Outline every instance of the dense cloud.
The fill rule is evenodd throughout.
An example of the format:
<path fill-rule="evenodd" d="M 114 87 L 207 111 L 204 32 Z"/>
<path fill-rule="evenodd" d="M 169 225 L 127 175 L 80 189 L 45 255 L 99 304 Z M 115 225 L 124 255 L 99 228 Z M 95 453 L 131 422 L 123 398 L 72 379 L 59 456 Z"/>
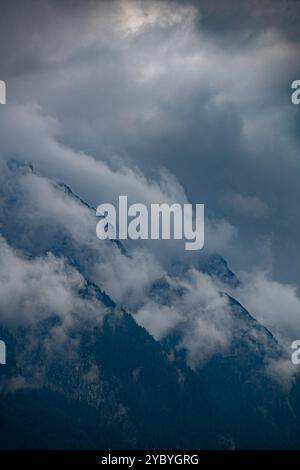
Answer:
<path fill-rule="evenodd" d="M 243 286 L 235 294 L 254 314 L 285 342 L 291 339 L 299 305 L 298 287 L 300 276 L 300 256 L 298 248 L 300 225 L 298 214 L 300 155 L 298 109 L 290 103 L 290 84 L 299 74 L 299 5 L 294 1 L 257 2 L 217 1 L 145 1 L 133 0 L 104 2 L 25 0 L 21 5 L 6 1 L 1 4 L 0 27 L 1 79 L 6 79 L 8 104 L 0 109 L 0 155 L 5 162 L 17 161 L 31 163 L 35 172 L 15 177 L 3 165 L 2 181 L 4 193 L 16 191 L 21 201 L 12 218 L 22 221 L 26 214 L 26 231 L 12 238 L 24 248 L 32 249 L 31 242 L 37 227 L 45 226 L 53 236 L 53 226 L 66 232 L 77 250 L 84 249 L 87 257 L 80 260 L 83 273 L 103 286 L 116 300 L 132 310 L 153 335 L 159 338 L 180 325 L 185 332 L 183 343 L 189 352 L 189 362 L 194 365 L 230 343 L 230 320 L 224 328 L 227 306 L 217 287 L 193 271 L 189 278 L 188 294 L 171 306 L 159 305 L 145 297 L 148 287 L 164 274 L 167 266 L 177 258 L 184 264 L 187 254 L 175 244 L 149 243 L 145 246 L 134 246 L 129 258 L 101 243 L 95 238 L 95 221 L 92 211 L 59 191 L 52 181 L 68 184 L 77 195 L 94 207 L 103 202 L 116 202 L 119 194 L 128 194 L 130 202 L 204 202 L 206 209 L 206 238 L 203 253 L 193 255 L 192 259 L 216 251 L 225 256 L 237 271 L 259 273 L 246 276 Z M 55 259 L 35 261 L 32 265 L 56 279 Z M 207 299 L 209 317 L 193 315 L 197 303 L 204 301 L 210 292 L 215 300 Z M 6 247 L 4 252 L 19 266 L 27 270 L 29 261 L 19 261 Z M 10 211 L 7 197 L 2 212 L 2 225 Z M 220 316 L 217 322 L 211 305 L 219 307 Z M 10 222 L 10 234 L 21 227 Z M 198 329 L 201 333 L 201 355 L 198 350 Z M 69 286 L 60 298 L 68 299 Z M 14 178 L 19 180 L 9 187 L 9 181 Z"/>
<path fill-rule="evenodd" d="M 80 325 L 101 325 L 103 317 L 107 312 L 104 306 L 95 299 L 84 299 L 80 293 L 85 285 L 85 280 L 79 273 L 61 258 L 55 257 L 51 254 L 34 259 L 26 257 L 23 253 L 17 251 L 13 248 L 1 237 L 0 242 L 0 276 L 1 280 L 0 289 L 1 296 L 0 305 L 1 324 L 13 331 L 16 327 L 25 326 L 29 328 L 34 327 L 42 321 L 55 318 L 60 321 L 49 324 L 48 346 L 53 348 L 63 345 L 69 337 L 70 328 Z"/>
<path fill-rule="evenodd" d="M 109 164 L 110 168 L 126 168 L 128 183 L 132 169 L 137 168 L 153 180 L 158 177 L 161 168 L 166 168 L 179 180 L 191 202 L 204 202 L 209 214 L 228 223 L 239 231 L 239 239 L 235 247 L 221 246 L 237 268 L 247 268 L 253 261 L 274 270 L 275 277 L 286 282 L 299 283 L 299 261 L 295 253 L 299 230 L 296 204 L 299 197 L 299 134 L 296 121 L 298 112 L 290 103 L 290 84 L 299 74 L 299 46 L 295 35 L 290 36 L 300 9 L 295 2 L 223 2 L 220 6 L 210 2 L 84 2 L 52 2 L 29 2 L 22 15 L 14 15 L 16 8 L 4 2 L 1 31 L 2 43 L 1 66 L 8 83 L 9 103 L 37 102 L 41 110 L 31 104 L 18 110 L 19 104 L 9 104 L 10 111 L 1 111 L 1 119 L 10 112 L 15 123 L 12 138 L 21 147 L 23 138 L 28 146 L 33 132 L 41 142 L 46 130 L 40 115 L 44 117 L 60 145 L 46 140 L 47 151 L 39 151 L 38 159 L 43 160 L 43 170 L 62 179 L 83 168 L 73 153 L 79 152 Z M 89 200 L 92 183 L 86 172 L 75 186 L 82 196 Z M 17 34 L 10 38 L 8 26 L 17 16 L 23 19 L 17 25 Z M 107 183 L 112 190 L 124 188 L 115 177 Z M 26 158 L 36 162 L 35 150 L 25 146 Z M 59 160 L 62 152 L 65 160 L 74 161 L 73 170 Z M 106 170 L 100 182 L 96 172 L 97 184 L 106 184 Z M 138 184 L 133 197 L 139 200 L 140 192 Z M 10 153 L 22 153 L 20 148 L 11 148 Z M 73 149 L 67 158 L 64 146 Z M 94 204 L 98 203 L 101 195 L 94 194 Z M 89 159 L 90 172 L 95 164 Z"/>
<path fill-rule="evenodd" d="M 255 316 L 262 324 L 266 325 L 281 342 L 284 345 L 289 348 L 295 337 L 300 337 L 300 298 L 296 286 L 281 284 L 270 279 L 267 273 L 257 272 L 253 272 L 245 275 L 242 289 L 238 290 L 237 295 L 243 303 Z"/>
<path fill-rule="evenodd" d="M 222 353 L 227 350 L 232 339 L 232 325 L 233 321 L 227 299 L 218 289 L 210 277 L 195 270 L 190 270 L 183 279 L 167 279 L 173 292 L 171 301 L 166 305 L 150 297 L 136 314 L 137 321 L 145 327 L 157 339 L 161 339 L 177 331 L 182 332 L 182 338 L 178 347 L 187 350 L 187 361 L 191 367 L 196 368 L 207 361 L 211 356 Z"/>

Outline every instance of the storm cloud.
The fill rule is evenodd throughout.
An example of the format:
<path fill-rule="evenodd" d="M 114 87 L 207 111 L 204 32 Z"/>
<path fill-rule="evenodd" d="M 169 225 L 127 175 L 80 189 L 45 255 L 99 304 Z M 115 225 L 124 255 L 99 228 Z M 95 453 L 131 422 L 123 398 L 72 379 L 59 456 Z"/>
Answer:
<path fill-rule="evenodd" d="M 299 109 L 290 103 L 291 83 L 300 76 L 299 2 L 290 1 L 184 1 L 46 1 L 25 0 L 21 5 L 3 0 L 1 4 L 0 41 L 1 78 L 7 82 L 7 104 L 0 109 L 0 156 L 6 163 L 15 160 L 33 165 L 34 173 L 21 176 L 17 188 L 23 195 L 24 212 L 35 227 L 41 219 L 66 229 L 74 243 L 89 249 L 93 254 L 84 267 L 92 279 L 102 284 L 115 299 L 134 311 L 138 319 L 158 338 L 182 320 L 178 312 L 187 312 L 193 302 L 190 296 L 187 305 L 162 308 L 155 323 L 156 305 L 141 300 L 148 287 L 165 272 L 166 266 L 178 256 L 183 263 L 186 255 L 171 244 L 139 246 L 129 259 L 115 251 L 108 257 L 93 233 L 94 221 L 90 211 L 63 196 L 53 188 L 52 181 L 69 185 L 75 193 L 92 207 L 104 202 L 115 202 L 120 194 L 128 194 L 130 202 L 181 202 L 204 203 L 207 216 L 205 246 L 199 257 L 218 251 L 229 260 L 236 272 L 257 272 L 257 277 L 245 277 L 245 289 L 236 293 L 262 322 L 272 329 L 278 321 L 284 330 L 277 333 L 283 338 L 289 337 L 299 303 L 300 257 L 298 246 L 300 233 L 298 201 L 300 197 L 299 175 L 300 170 Z M 208 328 L 221 348 L 230 342 L 230 330 L 225 329 L 223 337 L 212 316 Z M 282 300 L 289 299 L 290 313 L 283 322 L 271 299 L 274 292 Z M 198 351 L 192 349 L 197 340 L 187 333 L 185 340 L 191 356 L 191 363 L 198 361 Z M 202 282 L 210 292 L 211 286 L 204 276 Z M 211 355 L 210 344 L 204 354 Z M 216 288 L 215 299 L 220 295 Z"/>

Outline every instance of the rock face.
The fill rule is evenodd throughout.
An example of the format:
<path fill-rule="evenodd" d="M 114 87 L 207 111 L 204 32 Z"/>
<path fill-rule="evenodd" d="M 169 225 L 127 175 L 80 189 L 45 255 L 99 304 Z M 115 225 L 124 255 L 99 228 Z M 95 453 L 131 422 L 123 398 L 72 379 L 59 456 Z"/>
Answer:
<path fill-rule="evenodd" d="M 182 331 L 179 327 L 159 340 L 155 340 L 128 312 L 87 276 L 86 260 L 91 254 L 88 247 L 77 246 L 67 232 L 52 226 L 50 235 L 41 224 L 37 237 L 37 226 L 26 225 L 25 215 L 17 212 L 18 201 L 6 186 L 5 197 L 9 199 L 6 206 L 19 215 L 16 219 L 2 225 L 2 233 L 10 245 L 19 249 L 31 260 L 50 251 L 65 261 L 81 278 L 72 291 L 78 301 L 66 321 L 55 310 L 22 322 L 6 322 L 4 312 L 0 311 L 0 338 L 6 343 L 8 354 L 7 366 L 0 366 L 0 398 L 1 448 L 123 449 L 193 449 L 296 448 L 299 444 L 298 438 L 300 427 L 297 401 L 299 382 L 288 392 L 271 380 L 265 372 L 270 363 L 284 355 L 275 338 L 246 311 L 234 298 L 222 291 L 232 324 L 230 345 L 198 367 L 190 367 L 186 350 L 182 345 Z M 178 284 L 173 284 L 171 273 L 152 284 L 148 296 L 159 305 L 170 307 L 185 296 L 185 290 Z M 238 286 L 239 281 L 223 258 L 215 255 L 197 267 L 199 272 L 233 287 Z M 90 212 L 90 207 L 63 184 L 55 187 Z M 119 250 L 122 256 L 130 256 L 123 246 L 111 243 L 111 250 Z M 7 214 L 2 211 L 0 215 L 3 222 Z M 22 236 L 26 226 L 27 238 Z M 17 228 L 23 224 L 23 232 Z"/>
<path fill-rule="evenodd" d="M 232 287 L 239 287 L 240 283 L 236 275 L 230 269 L 226 260 L 219 255 L 215 254 L 209 257 L 203 262 L 199 266 L 201 270 L 218 279 L 222 282 Z"/>

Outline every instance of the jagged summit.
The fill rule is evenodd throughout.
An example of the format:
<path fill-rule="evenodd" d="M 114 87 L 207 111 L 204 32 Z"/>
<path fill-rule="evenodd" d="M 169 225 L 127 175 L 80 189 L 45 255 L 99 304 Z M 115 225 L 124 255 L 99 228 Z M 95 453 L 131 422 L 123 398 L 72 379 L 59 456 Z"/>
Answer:
<path fill-rule="evenodd" d="M 106 448 L 178 448 L 266 448 L 271 439 L 275 446 L 285 448 L 296 447 L 300 426 L 298 415 L 294 413 L 294 402 L 289 402 L 287 393 L 271 381 L 265 372 L 266 362 L 270 357 L 276 361 L 280 352 L 276 340 L 240 303 L 224 292 L 226 286 L 235 287 L 240 283 L 222 256 L 215 255 L 196 265 L 182 265 L 154 281 L 145 295 L 150 314 L 154 304 L 160 315 L 181 314 L 177 327 L 158 340 L 136 322 L 136 314 L 123 306 L 100 282 L 95 282 L 88 265 L 95 255 L 93 240 L 87 247 L 82 241 L 84 237 L 74 238 L 67 225 L 60 225 L 43 210 L 34 218 L 28 218 L 28 208 L 18 190 L 16 174 L 12 174 L 8 183 L 0 187 L 0 194 L 5 206 L 0 212 L 1 232 L 9 244 L 27 255 L 17 261 L 21 264 L 39 261 L 43 270 L 47 253 L 55 255 L 55 267 L 66 266 L 62 283 L 72 282 L 65 299 L 66 307 L 60 310 L 56 306 L 57 291 L 47 284 L 40 284 L 40 272 L 34 276 L 31 268 L 24 278 L 32 280 L 42 305 L 42 316 L 36 315 L 34 302 L 25 322 L 7 327 L 4 314 L 0 319 L 0 333 L 7 346 L 7 366 L 0 378 L 0 416 L 3 448 Z M 224 309 L 225 314 L 224 329 L 230 323 L 228 343 L 192 367 L 187 358 L 188 342 L 197 350 L 200 340 L 210 349 L 210 338 L 222 336 L 222 329 L 215 329 L 214 322 L 203 323 L 202 313 L 209 321 L 212 314 L 216 322 Z M 111 257 L 121 263 L 128 261 L 110 242 L 96 260 L 101 270 L 108 269 Z M 59 196 L 63 193 L 80 207 L 95 212 L 64 183 L 50 183 Z M 203 285 L 214 294 L 202 303 Z M 206 324 L 210 328 L 201 335 L 193 336 L 196 329 L 203 329 Z M 202 284 L 189 282 L 189 273 L 199 278 Z M 45 298 L 52 307 L 45 317 Z M 21 296 L 20 311 L 28 307 Z M 16 279 L 15 294 L 20 291 Z M 25 165 L 26 171 L 35 170 Z M 240 426 L 241 415 L 245 424 Z"/>
<path fill-rule="evenodd" d="M 226 284 L 232 287 L 238 287 L 240 284 L 240 282 L 236 275 L 229 267 L 228 263 L 221 255 L 217 254 L 213 254 L 205 259 L 199 263 L 199 268 L 204 272 Z"/>

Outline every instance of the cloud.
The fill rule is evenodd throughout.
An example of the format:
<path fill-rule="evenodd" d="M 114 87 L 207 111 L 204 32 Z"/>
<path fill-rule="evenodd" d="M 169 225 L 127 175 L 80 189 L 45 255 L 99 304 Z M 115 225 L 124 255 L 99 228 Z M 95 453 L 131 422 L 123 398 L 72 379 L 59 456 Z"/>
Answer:
<path fill-rule="evenodd" d="M 290 359 L 281 358 L 276 360 L 277 361 L 271 360 L 267 362 L 266 368 L 266 372 L 270 378 L 280 385 L 285 391 L 289 391 L 299 375 L 298 369 L 292 363 Z"/>
<path fill-rule="evenodd" d="M 38 175 L 22 175 L 14 187 L 11 179 L 2 178 L 5 205 L 1 209 L 1 230 L 11 235 L 15 243 L 33 250 L 67 248 L 61 243 L 63 234 L 76 254 L 82 270 L 105 288 L 119 302 L 139 312 L 138 317 L 156 337 L 165 335 L 184 322 L 181 311 L 187 315 L 184 345 L 189 352 L 189 362 L 194 365 L 230 343 L 230 327 L 222 332 L 213 313 L 208 319 L 206 309 L 214 311 L 214 304 L 201 287 L 195 274 L 190 274 L 189 282 L 202 295 L 204 304 L 186 285 L 187 293 L 172 306 L 161 305 L 144 298 L 150 285 L 165 273 L 165 264 L 174 258 L 184 261 L 176 245 L 148 245 L 147 251 L 140 247 L 127 257 L 99 242 L 94 235 L 94 220 L 91 211 L 56 189 L 50 180 L 64 182 L 93 207 L 103 202 L 116 202 L 118 194 L 128 194 L 130 202 L 200 202 L 205 204 L 207 217 L 204 253 L 219 251 L 229 257 L 235 268 L 249 271 L 258 264 L 261 270 L 272 266 L 272 279 L 263 274 L 256 275 L 240 293 L 242 302 L 282 338 L 288 338 L 297 324 L 298 294 L 292 284 L 299 285 L 300 268 L 298 244 L 300 227 L 298 213 L 299 187 L 299 133 L 297 112 L 290 104 L 290 84 L 299 74 L 299 41 L 293 18 L 298 18 L 299 8 L 296 2 L 228 2 L 163 2 L 124 1 L 102 2 L 56 1 L 28 2 L 19 5 L 18 16 L 10 2 L 2 2 L 0 22 L 1 68 L 8 85 L 8 104 L 1 108 L 0 124 L 1 157 L 8 162 L 12 159 L 31 162 Z M 201 280 L 208 292 L 213 291 L 222 318 L 227 318 L 225 301 L 206 279 Z M 47 261 L 47 269 L 37 264 L 42 272 L 56 280 L 55 261 Z M 5 196 L 9 185 L 16 190 L 20 206 L 10 213 L 14 190 Z M 11 38 L 11 24 L 15 24 L 16 34 Z M 67 287 L 60 297 L 68 301 Z M 207 337 L 202 337 L 200 331 L 207 331 Z M 199 352 L 199 337 L 203 346 Z"/>
<path fill-rule="evenodd" d="M 295 110 L 290 107 L 290 83 L 298 74 L 299 45 L 290 34 L 293 17 L 299 15 L 299 7 L 293 2 L 265 2 L 226 3 L 155 1 L 95 2 L 73 2 L 72 15 L 67 2 L 41 2 L 48 12 L 49 26 L 45 25 L 42 8 L 28 1 L 12 50 L 3 53 L 3 70 L 9 70 L 9 104 L 1 113 L 1 120 L 3 153 L 34 161 L 39 173 L 65 181 L 82 197 L 95 206 L 103 195 L 113 197 L 116 189 L 129 192 L 134 200 L 170 198 L 205 203 L 207 217 L 223 222 L 239 235 L 219 244 L 223 255 L 232 258 L 237 269 L 247 269 L 254 259 L 264 268 L 271 255 L 274 275 L 279 281 L 298 283 L 300 274 L 294 248 L 297 244 L 300 227 L 295 216 L 298 197 L 299 147 Z M 167 189 L 161 190 L 161 168 L 167 168 L 173 179 Z M 252 217 L 251 224 L 245 224 L 245 217 L 254 213 L 268 213 L 268 217 Z M 252 241 L 267 238 L 269 242 L 266 254 L 262 253 L 263 246 Z M 216 245 L 212 235 L 206 238 L 205 251 Z M 5 3 L 6 18 L 13 16 L 13 7 Z M 176 179 L 178 183 L 175 196 L 170 193 Z M 7 27 L 4 23 L 0 34 L 7 35 Z M 228 204 L 228 194 L 233 195 L 232 204 Z M 286 260 L 295 258 L 292 266 Z"/>
<path fill-rule="evenodd" d="M 154 202 L 170 202 L 175 194 L 178 201 L 187 202 L 183 189 L 171 177 L 169 183 L 167 174 L 163 173 L 163 180 L 164 192 L 160 187 L 160 182 L 149 181 L 139 172 L 124 166 L 114 171 L 105 162 L 96 160 L 91 156 L 76 151 L 59 143 L 55 136 L 60 123 L 48 116 L 44 116 L 39 108 L 34 105 L 12 105 L 3 112 L 4 126 L 1 131 L 1 139 L 3 143 L 2 154 L 7 159 L 15 158 L 32 163 L 37 172 L 63 182 L 70 185 L 76 193 L 82 195 L 88 202 L 94 206 L 103 201 L 107 202 L 116 201 L 119 194 L 128 194 L 129 201 Z"/>
<path fill-rule="evenodd" d="M 155 299 L 146 300 L 144 305 L 135 313 L 136 320 L 150 332 L 155 338 L 160 340 L 171 334 L 180 334 L 181 339 L 177 347 L 186 351 L 188 364 L 193 368 L 197 368 L 209 360 L 212 356 L 221 354 L 228 349 L 231 343 L 233 332 L 233 320 L 226 296 L 222 294 L 209 276 L 192 269 L 182 278 L 166 278 L 172 293 L 167 304 L 164 304 L 164 297 Z"/>
<path fill-rule="evenodd" d="M 105 310 L 100 303 L 84 300 L 78 292 L 86 285 L 84 279 L 75 269 L 70 267 L 65 261 L 50 254 L 42 258 L 28 258 L 9 246 L 2 236 L 0 242 L 0 313 L 1 323 L 12 328 L 22 325 L 32 326 L 41 321 L 56 316 L 61 320 L 60 331 L 61 333 L 78 319 L 78 314 L 80 319 L 88 323 L 91 315 L 94 322 L 101 321 L 101 310 L 104 315 Z"/>
<path fill-rule="evenodd" d="M 240 194 L 236 194 L 228 198 L 228 203 L 231 204 L 234 209 L 246 217 L 250 217 L 259 218 L 264 217 L 268 215 L 269 211 L 268 205 L 262 201 L 256 196 L 244 195 Z"/>
<path fill-rule="evenodd" d="M 36 256 L 42 256 L 49 251 L 60 257 L 65 257 L 72 261 L 86 278 L 98 284 L 118 302 L 122 304 L 126 301 L 126 305 L 130 307 L 140 302 L 144 292 L 164 271 L 159 262 L 151 252 L 140 247 L 133 246 L 128 257 L 111 241 L 100 241 L 96 236 L 96 229 L 97 219 L 94 211 L 63 185 L 59 185 L 46 178 L 33 173 L 25 166 L 10 169 L 2 163 L 0 196 L 2 200 L 0 215 L 0 223 L 2 227 L 2 233 L 18 247 L 23 250 Z"/>
<path fill-rule="evenodd" d="M 184 23 L 185 25 L 193 22 L 197 16 L 197 9 L 191 5 L 183 5 L 177 4 L 176 8 L 169 2 L 151 1 L 153 2 L 144 2 L 141 0 L 126 0 L 120 4 L 120 12 L 119 16 L 121 25 L 121 31 L 130 36 L 140 34 L 151 27 L 158 28 L 163 28 L 177 27 Z"/>
<path fill-rule="evenodd" d="M 3 126 L 0 131 L 0 137 L 2 141 L 2 152 L 5 159 L 9 162 L 11 158 L 29 162 L 38 173 L 71 186 L 75 193 L 79 195 L 93 207 L 97 207 L 99 203 L 108 202 L 118 205 L 119 194 L 127 194 L 129 204 L 137 202 L 148 204 L 165 202 L 170 204 L 176 202 L 183 204 L 188 202 L 187 196 L 182 186 L 176 177 L 169 171 L 163 168 L 157 171 L 156 178 L 147 177 L 136 167 L 132 167 L 121 164 L 115 168 L 110 166 L 107 162 L 98 160 L 89 155 L 74 150 L 60 143 L 57 136 L 60 123 L 51 117 L 44 115 L 39 107 L 32 105 L 12 105 L 5 110 Z M 59 201 L 49 186 L 45 184 L 34 175 L 25 177 L 23 186 L 27 180 L 27 192 L 38 202 L 33 202 L 34 206 L 39 206 L 39 212 L 46 209 L 53 220 L 54 203 L 58 218 L 56 222 L 73 225 L 71 218 L 75 210 L 74 202 L 67 207 L 64 200 Z M 208 252 L 226 250 L 236 235 L 237 231 L 235 227 L 224 219 L 210 218 L 208 209 L 206 216 L 206 237 L 205 248 Z M 149 243 L 138 242 L 146 249 L 153 252 L 163 262 L 177 255 L 178 249 L 184 252 L 183 242 Z M 83 214 L 82 219 L 86 220 L 88 214 Z M 63 211 L 63 216 L 59 215 L 59 210 Z M 81 221 L 78 226 L 85 224 Z M 82 214 L 83 208 L 78 211 Z M 90 232 L 86 235 L 90 238 Z"/>
<path fill-rule="evenodd" d="M 53 366 L 58 360 L 66 365 L 77 360 L 82 351 L 82 336 L 88 331 L 96 332 L 100 330 L 105 316 L 109 314 L 112 321 L 117 318 L 116 311 L 105 306 L 89 288 L 83 276 L 63 258 L 59 258 L 50 253 L 44 256 L 35 257 L 26 255 L 10 246 L 4 238 L 0 236 L 0 327 L 9 333 L 8 346 L 10 357 L 10 364 L 9 375 L 4 377 L 0 385 L 0 393 L 13 393 L 18 390 L 29 388 L 37 388 L 45 386 L 59 386 L 64 394 L 68 388 L 59 383 L 59 376 L 55 385 L 55 380 L 51 375 Z M 14 368 L 14 355 L 16 355 L 17 364 Z M 87 378 L 83 375 L 83 386 Z M 74 390 L 69 391 L 74 397 Z M 89 363 L 84 365 L 89 368 Z"/>
<path fill-rule="evenodd" d="M 275 28 L 280 30 L 289 40 L 297 42 L 299 38 L 299 30 L 297 26 L 300 14 L 299 4 L 294 0 L 281 0 L 277 1 L 269 0 L 246 0 L 242 2 L 223 0 L 201 0 L 200 5 L 202 15 L 206 18 L 205 27 L 206 34 L 216 34 L 225 46 L 231 45 L 234 40 L 240 39 L 241 45 L 245 44 L 253 36 L 265 29 L 266 25 L 271 25 Z M 198 4 L 197 0 L 193 3 Z"/>
<path fill-rule="evenodd" d="M 290 344 L 296 339 L 300 338 L 300 299 L 298 290 L 295 286 L 287 284 L 283 284 L 273 280 L 268 273 L 257 271 L 244 274 L 242 287 L 236 290 L 235 295 L 255 317 L 259 322 L 267 327 L 281 342 L 287 349 L 290 353 Z"/>

